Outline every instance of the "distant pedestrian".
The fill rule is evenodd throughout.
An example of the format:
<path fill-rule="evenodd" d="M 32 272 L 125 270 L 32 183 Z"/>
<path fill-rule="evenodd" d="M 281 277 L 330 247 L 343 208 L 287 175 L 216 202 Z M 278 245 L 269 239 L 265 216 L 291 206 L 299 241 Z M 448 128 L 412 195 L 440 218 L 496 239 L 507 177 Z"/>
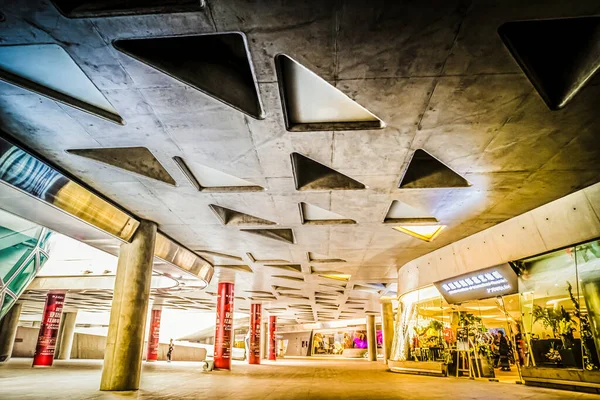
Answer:
<path fill-rule="evenodd" d="M 174 346 L 173 339 L 170 339 L 169 346 L 168 350 L 167 355 L 168 362 L 171 362 L 173 350 L 174 350 Z"/>

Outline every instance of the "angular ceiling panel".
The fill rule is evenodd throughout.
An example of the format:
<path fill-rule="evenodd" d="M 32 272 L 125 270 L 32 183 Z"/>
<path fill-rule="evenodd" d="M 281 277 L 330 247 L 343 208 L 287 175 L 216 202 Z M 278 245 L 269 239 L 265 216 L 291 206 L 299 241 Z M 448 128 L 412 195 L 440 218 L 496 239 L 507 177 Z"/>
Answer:
<path fill-rule="evenodd" d="M 193 162 L 189 164 L 181 157 L 175 156 L 173 159 L 182 172 L 194 187 L 199 191 L 216 192 L 234 192 L 257 191 L 263 191 L 264 188 L 253 183 L 215 169 Z"/>
<path fill-rule="evenodd" d="M 113 1 L 81 0 L 51 0 L 59 11 L 68 18 L 77 18 L 104 17 L 127 15 L 159 14 L 183 12 L 189 12 L 200 11 L 205 7 L 205 0 L 143 0 Z"/>
<path fill-rule="evenodd" d="M 113 46 L 118 50 L 214 98 L 256 119 L 264 119 L 265 117 L 245 35 L 238 32 L 136 39 L 121 39 L 113 42 Z"/>
<path fill-rule="evenodd" d="M 249 266 L 245 265 L 215 265 L 214 267 L 218 269 L 223 269 L 237 271 L 253 273 L 253 271 Z"/>
<path fill-rule="evenodd" d="M 439 221 L 434 217 L 430 216 L 424 211 L 418 208 L 397 200 L 393 200 L 384 220 L 384 223 L 432 223 L 436 223 Z"/>
<path fill-rule="evenodd" d="M 356 221 L 346 218 L 343 216 L 333 212 L 301 201 L 299 204 L 301 219 L 303 224 L 323 225 L 328 224 L 356 224 Z"/>
<path fill-rule="evenodd" d="M 295 240 L 294 235 L 292 229 L 284 228 L 279 229 L 240 229 L 240 231 L 245 232 L 276 240 L 291 244 L 295 244 Z"/>
<path fill-rule="evenodd" d="M 295 152 L 291 154 L 292 167 L 296 186 L 296 190 L 354 190 L 365 189 L 365 185 L 335 170 L 309 158 L 301 154 Z"/>
<path fill-rule="evenodd" d="M 150 151 L 144 147 L 123 147 L 119 148 L 104 148 L 82 149 L 71 149 L 67 150 L 68 153 L 94 160 L 123 170 L 137 174 L 156 180 L 175 186 L 176 182 Z"/>
<path fill-rule="evenodd" d="M 270 264 L 264 266 L 267 267 L 281 269 L 289 271 L 298 272 L 302 273 L 302 268 L 300 264 L 280 264 L 282 265 L 276 264 Z"/>
<path fill-rule="evenodd" d="M 61 46 L 54 44 L 34 44 L 36 45 L 0 46 L 0 79 L 14 85 L 115 123 L 123 125 L 124 121 L 115 109 L 65 50 Z"/>
<path fill-rule="evenodd" d="M 413 154 L 408 166 L 399 184 L 399 188 L 441 188 L 464 187 L 469 187 L 470 185 L 468 181 L 432 155 L 422 149 L 417 149 Z"/>
<path fill-rule="evenodd" d="M 288 131 L 318 131 L 376 129 L 384 128 L 385 124 L 380 119 L 319 76 L 288 56 L 281 54 L 275 57 L 279 85 L 286 125 Z"/>
<path fill-rule="evenodd" d="M 547 105 L 552 110 L 562 109 L 584 86 L 600 68 L 600 16 L 541 20 L 514 21 L 503 24 L 497 31 L 510 52 Z"/>
<path fill-rule="evenodd" d="M 325 256 L 312 252 L 308 252 L 307 255 L 308 261 L 314 263 L 342 263 L 347 261 L 342 259 L 336 258 L 331 258 L 327 256 Z"/>
<path fill-rule="evenodd" d="M 276 225 L 276 223 L 268 220 L 257 217 L 234 210 L 213 204 L 208 205 L 215 214 L 224 225 Z"/>
<path fill-rule="evenodd" d="M 304 278 L 302 277 L 298 277 L 282 275 L 273 275 L 272 278 L 282 279 L 286 280 L 302 282 L 304 281 Z"/>

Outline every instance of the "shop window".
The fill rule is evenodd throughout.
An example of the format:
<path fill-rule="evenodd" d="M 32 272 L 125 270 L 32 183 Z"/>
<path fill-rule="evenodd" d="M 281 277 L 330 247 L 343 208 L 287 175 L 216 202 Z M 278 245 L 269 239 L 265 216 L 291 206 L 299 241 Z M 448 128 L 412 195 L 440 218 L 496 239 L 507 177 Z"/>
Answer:
<path fill-rule="evenodd" d="M 598 241 L 588 243 L 553 252 L 516 263 L 521 270 L 519 281 L 519 287 L 523 317 L 523 327 L 527 342 L 526 367 L 567 368 L 597 370 L 600 366 L 598 353 L 600 333 L 600 321 L 595 321 L 593 316 L 600 311 L 600 245 Z"/>

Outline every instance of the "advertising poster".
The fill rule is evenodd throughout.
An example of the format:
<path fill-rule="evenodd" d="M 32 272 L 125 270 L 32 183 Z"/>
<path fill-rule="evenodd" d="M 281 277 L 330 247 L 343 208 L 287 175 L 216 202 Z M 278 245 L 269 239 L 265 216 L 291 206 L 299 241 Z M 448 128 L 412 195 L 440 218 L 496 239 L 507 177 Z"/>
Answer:
<path fill-rule="evenodd" d="M 65 293 L 48 293 L 40 327 L 36 349 L 34 356 L 33 363 L 33 367 L 44 367 L 53 365 L 54 355 L 58 333 L 60 325 L 65 296 Z"/>
<path fill-rule="evenodd" d="M 147 361 L 157 361 L 158 357 L 160 326 L 162 309 L 153 309 L 151 313 L 150 329 L 148 339 L 148 344 Z"/>
<path fill-rule="evenodd" d="M 229 282 L 220 282 L 218 285 L 216 323 L 216 327 L 214 349 L 214 367 L 221 369 L 231 369 L 231 355 L 233 328 L 234 284 Z"/>
<path fill-rule="evenodd" d="M 261 304 L 251 304 L 250 327 L 249 353 L 248 358 L 249 364 L 260 364 L 260 347 L 261 325 L 261 314 L 262 308 Z"/>
<path fill-rule="evenodd" d="M 270 316 L 269 319 L 269 354 L 268 359 L 274 361 L 276 360 L 277 349 L 276 328 L 276 316 Z"/>

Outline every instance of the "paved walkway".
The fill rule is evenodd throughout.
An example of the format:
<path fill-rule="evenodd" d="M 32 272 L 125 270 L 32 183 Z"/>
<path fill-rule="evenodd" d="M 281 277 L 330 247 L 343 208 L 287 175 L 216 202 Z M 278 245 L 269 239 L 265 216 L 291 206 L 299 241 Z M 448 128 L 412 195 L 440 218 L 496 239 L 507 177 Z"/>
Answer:
<path fill-rule="evenodd" d="M 600 399 L 595 395 L 530 387 L 515 384 L 478 381 L 470 381 L 465 378 L 447 378 L 416 376 L 387 372 L 382 362 L 373 363 L 363 360 L 329 360 L 291 359 L 251 366 L 243 363 L 234 363 L 232 371 L 203 372 L 200 363 L 174 362 L 170 364 L 162 362 L 144 365 L 140 390 L 136 392 L 107 393 L 98 391 L 102 365 L 101 361 L 76 360 L 70 361 L 56 361 L 54 367 L 42 369 L 32 369 L 30 359 L 13 359 L 8 364 L 0 366 L 0 399 L 216 399 L 420 399 L 437 399 L 452 400 L 473 399 L 498 400 L 537 399 Z"/>

